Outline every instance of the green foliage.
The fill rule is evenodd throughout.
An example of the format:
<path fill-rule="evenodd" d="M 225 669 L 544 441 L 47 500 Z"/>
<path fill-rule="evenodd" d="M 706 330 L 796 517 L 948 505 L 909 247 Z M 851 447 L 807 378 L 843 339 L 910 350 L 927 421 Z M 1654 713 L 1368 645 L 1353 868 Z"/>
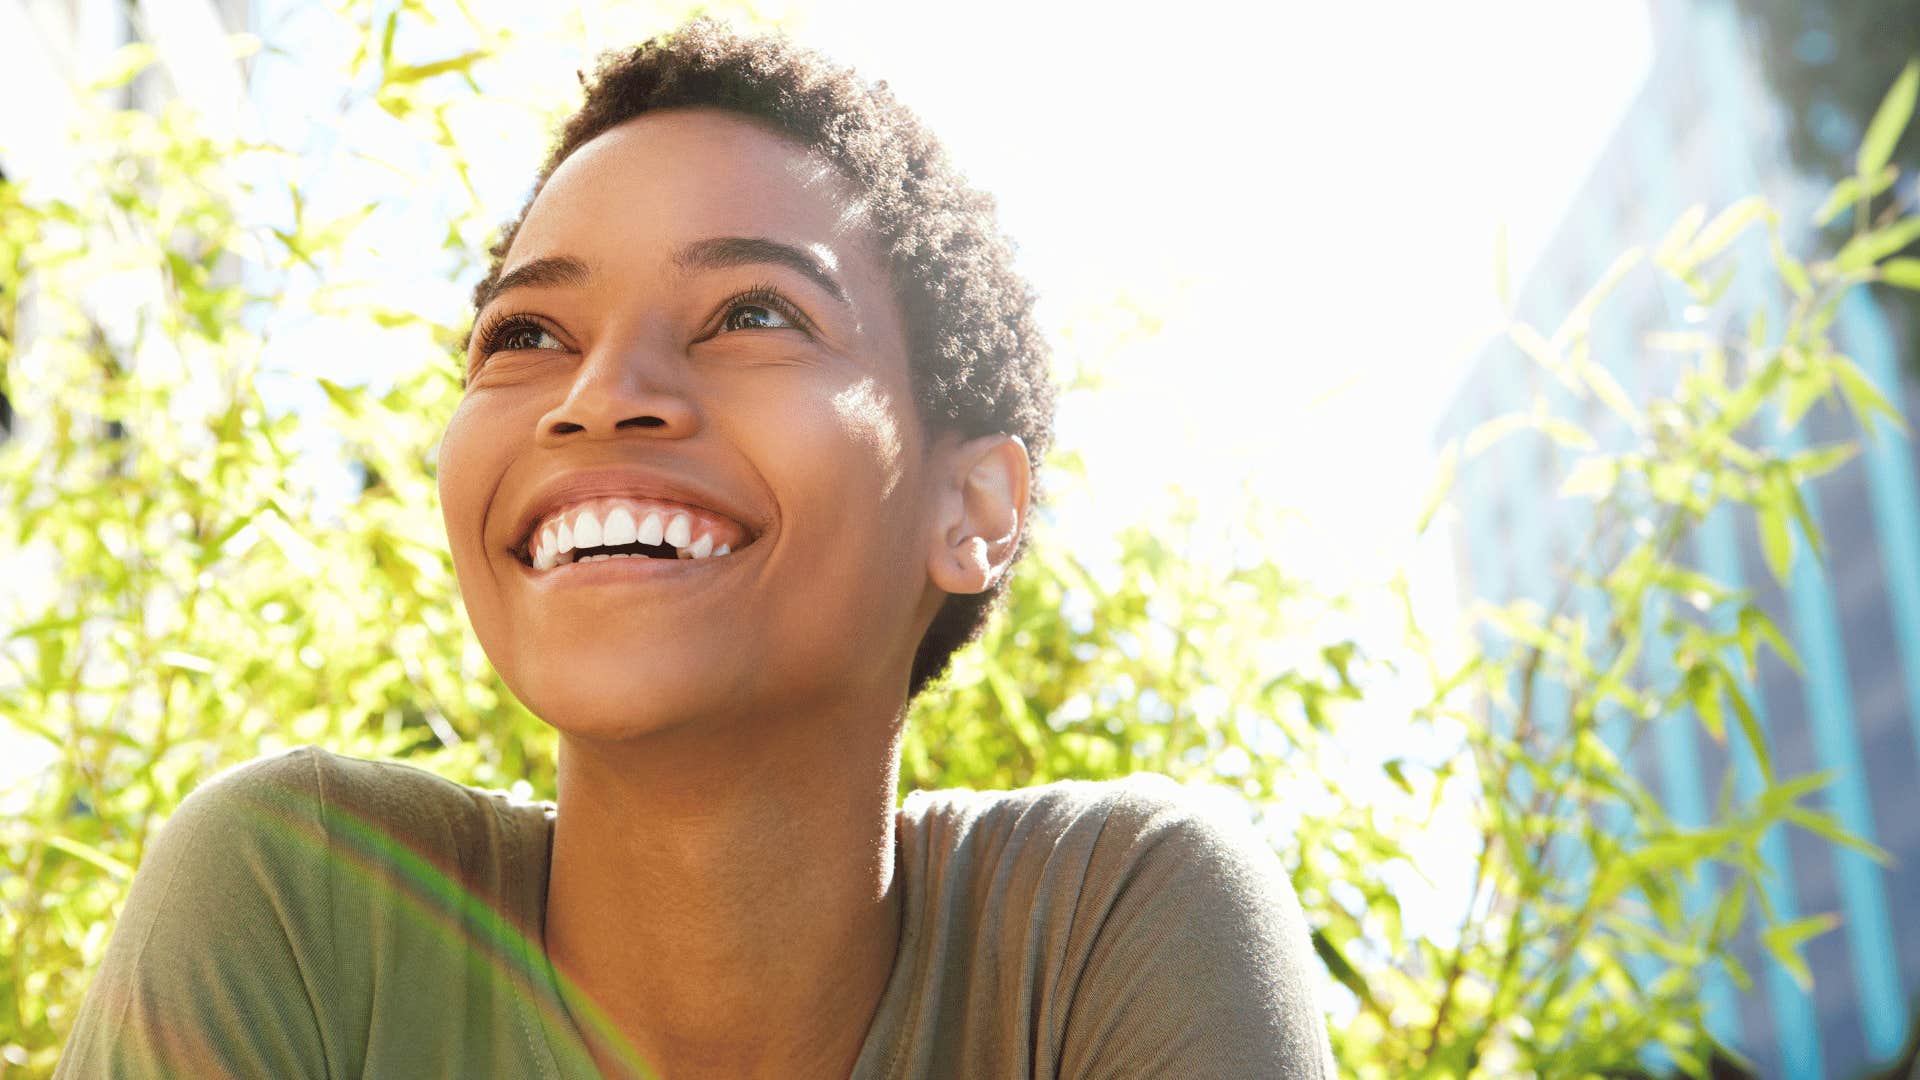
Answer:
<path fill-rule="evenodd" d="M 1476 604 L 1468 634 L 1423 623 L 1404 577 L 1372 595 L 1335 596 L 1287 574 L 1271 557 L 1284 519 L 1256 507 L 1226 544 L 1202 543 L 1192 506 L 1178 505 L 1092 548 L 1073 548 L 1045 521 L 1000 621 L 914 709 L 903 755 L 903 787 L 1003 786 L 1154 770 L 1212 788 L 1268 828 L 1295 881 L 1339 1004 L 1334 1043 L 1356 1076 L 1590 1075 L 1629 1071 L 1656 1045 L 1693 1073 L 1710 1053 L 1696 985 L 1716 965 L 1745 983 L 1728 945 L 1751 919 L 1778 960 L 1804 979 L 1798 951 L 1832 916 L 1781 921 L 1767 902 L 1760 837 L 1787 824 L 1835 843 L 1859 844 L 1808 803 L 1825 777 L 1779 777 L 1745 689 L 1763 647 L 1793 660 L 1784 636 L 1748 596 L 1686 564 L 1686 543 L 1716 507 L 1747 510 L 1777 577 L 1822 548 L 1802 492 L 1854 452 L 1850 446 L 1771 451 L 1769 433 L 1837 394 L 1866 425 L 1900 416 L 1827 336 L 1840 296 L 1872 279 L 1912 285 L 1911 260 L 1891 259 L 1920 219 L 1883 213 L 1834 259 L 1804 264 L 1785 251 L 1775 210 L 1758 199 L 1685 216 L 1649 258 L 1630 253 L 1551 333 L 1516 323 L 1507 334 L 1549 392 L 1449 448 L 1440 484 L 1417 524 L 1445 520 L 1448 486 L 1509 440 L 1543 439 L 1565 463 L 1561 496 L 1586 505 L 1591 534 L 1563 554 L 1566 588 L 1552 603 Z M 434 443 L 457 398 L 458 316 L 394 310 L 342 278 L 377 208 L 316 213 L 325 170 L 294 179 L 279 217 L 254 210 L 286 149 L 214 135 L 177 109 L 102 113 L 86 139 L 88 172 L 59 195 L 0 184 L 0 375 L 25 424 L 0 450 L 0 563 L 14 582 L 0 616 L 0 722 L 47 764 L 0 797 L 0 1056 L 29 1076 L 48 1073 L 149 836 L 183 796 L 218 769 L 283 745 L 316 741 L 345 753 L 406 758 L 466 782 L 552 794 L 552 738 L 493 675 L 462 617 L 435 501 Z M 452 51 L 413 57 L 409 34 L 459 10 L 345 4 L 357 40 L 342 108 L 375 107 L 410 134 L 423 164 L 414 183 L 470 192 L 471 165 L 454 133 L 508 42 L 478 30 Z M 389 385 L 360 387 L 301 372 L 327 404 L 301 414 L 269 407 L 261 363 L 290 294 L 319 316 L 373 335 L 401 361 Z M 1614 286 L 1634 272 L 1666 275 L 1712 315 L 1646 342 L 1677 361 L 1671 387 L 1636 402 L 1591 355 L 1590 326 Z M 1658 724 L 1694 724 L 1752 759 L 1759 781 L 1728 792 L 1709 822 L 1677 823 L 1622 760 Z M 1781 326 L 1737 325 L 1723 295 L 1733 269 L 1776 276 L 1795 299 Z M 471 199 L 445 209 L 449 281 L 472 281 L 487 228 Z M 318 432 L 359 468 L 363 481 L 343 502 L 329 498 L 301 457 Z M 1835 199 L 1866 204 L 1882 193 L 1887 122 Z M 1465 838 L 1466 897 L 1441 889 L 1448 829 Z M 1685 885 L 1711 869 L 1720 887 L 1710 908 L 1688 905 Z M 1773 242 L 1770 263 L 1732 263 L 1756 227 Z M 1367 636 L 1363 608 L 1395 611 L 1391 636 Z M 107 74 L 123 81 L 152 57 L 134 52 Z M 1075 459 L 1060 455 L 1052 486 L 1071 489 Z M 1642 659 L 1656 646 L 1672 653 L 1657 679 Z M 1884 116 L 1911 112 L 1910 77 Z"/>

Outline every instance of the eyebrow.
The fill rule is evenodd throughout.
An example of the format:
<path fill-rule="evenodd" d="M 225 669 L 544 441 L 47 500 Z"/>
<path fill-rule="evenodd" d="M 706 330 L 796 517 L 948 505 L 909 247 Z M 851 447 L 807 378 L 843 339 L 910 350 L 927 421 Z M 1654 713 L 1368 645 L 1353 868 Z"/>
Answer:
<path fill-rule="evenodd" d="M 713 237 L 684 244 L 671 258 L 675 266 L 686 272 L 760 264 L 780 265 L 801 274 L 842 304 L 851 303 L 847 294 L 833 274 L 825 259 L 805 249 L 772 239 L 747 237 Z M 477 308 L 484 308 L 503 293 L 516 288 L 566 286 L 583 287 L 591 282 L 594 274 L 584 261 L 572 256 L 560 255 L 536 258 L 502 274 L 487 290 Z"/>
<path fill-rule="evenodd" d="M 770 239 L 742 237 L 714 237 L 685 244 L 674 256 L 674 263 L 686 272 L 758 264 L 769 264 L 783 266 L 803 275 L 843 305 L 849 303 L 849 298 L 824 259 L 814 253 L 799 247 Z"/>
<path fill-rule="evenodd" d="M 589 283 L 593 275 L 589 267 L 579 258 L 562 255 L 537 258 L 504 273 L 488 288 L 476 309 L 483 309 L 500 295 L 515 288 L 530 287 L 571 286 L 580 287 Z"/>

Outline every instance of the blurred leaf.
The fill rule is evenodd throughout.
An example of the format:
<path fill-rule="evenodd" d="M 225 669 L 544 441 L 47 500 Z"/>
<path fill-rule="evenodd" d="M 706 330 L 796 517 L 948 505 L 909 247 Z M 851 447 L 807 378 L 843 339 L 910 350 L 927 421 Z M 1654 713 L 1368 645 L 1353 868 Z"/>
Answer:
<path fill-rule="evenodd" d="M 1898 140 L 1905 131 L 1914 109 L 1916 96 L 1920 91 L 1920 61 L 1909 61 L 1888 92 L 1868 125 L 1856 158 L 1856 174 L 1860 177 L 1876 176 L 1888 164 Z"/>
<path fill-rule="evenodd" d="M 1415 535 L 1424 534 L 1438 511 L 1451 493 L 1457 472 L 1460 453 L 1460 444 L 1458 440 L 1450 440 L 1442 451 L 1434 479 L 1416 522 Z"/>
<path fill-rule="evenodd" d="M 1602 403 L 1632 426 L 1639 427 L 1642 422 L 1640 413 L 1630 397 L 1609 372 L 1595 364 L 1587 363 L 1580 368 L 1580 375 Z"/>
<path fill-rule="evenodd" d="M 1881 280 L 1894 286 L 1914 290 L 1920 290 L 1920 259 L 1912 258 L 1891 258 L 1880 266 Z"/>
<path fill-rule="evenodd" d="M 1839 920 L 1836 915 L 1824 914 L 1804 918 L 1764 929 L 1761 934 L 1762 941 L 1769 952 L 1803 990 L 1811 990 L 1813 983 L 1811 973 L 1800 954 L 1800 947 L 1807 941 L 1838 926 Z"/>
<path fill-rule="evenodd" d="M 1853 443 L 1841 443 L 1808 449 L 1792 455 L 1788 460 L 1788 466 L 1798 480 L 1812 479 L 1826 474 L 1852 460 L 1858 454 L 1859 446 Z"/>
<path fill-rule="evenodd" d="M 482 50 L 472 50 L 450 57 L 420 65 L 393 65 L 386 69 L 384 82 L 391 85 L 400 85 L 423 81 L 443 74 L 468 71 L 475 63 L 487 57 L 488 53 Z"/>
<path fill-rule="evenodd" d="M 88 92 L 95 94 L 124 87 L 159 59 L 158 49 L 146 42 L 131 42 L 119 46 L 109 59 L 104 69 L 87 87 Z"/>
<path fill-rule="evenodd" d="M 1884 419 L 1904 435 L 1906 430 L 1904 421 L 1900 413 L 1883 395 L 1870 377 L 1850 359 L 1836 356 L 1832 358 L 1831 369 L 1836 382 L 1855 419 L 1870 436 L 1875 435 L 1874 418 Z"/>
<path fill-rule="evenodd" d="M 44 839 L 48 846 L 96 866 L 117 881 L 124 883 L 132 879 L 133 868 L 93 846 L 64 835 L 50 834 Z"/>
<path fill-rule="evenodd" d="M 1687 684 L 1692 706 L 1702 726 L 1716 742 L 1725 742 L 1725 728 L 1724 709 L 1720 695 L 1720 681 L 1711 667 L 1701 665 L 1690 668 L 1687 673 Z"/>
<path fill-rule="evenodd" d="M 1770 212 L 1766 199 L 1756 196 L 1751 196 L 1732 203 L 1703 228 L 1680 259 L 1684 265 L 1698 265 L 1720 254 L 1744 230 Z"/>
<path fill-rule="evenodd" d="M 1843 178 L 1832 188 L 1827 197 L 1815 214 L 1813 219 L 1816 226 L 1825 227 L 1838 217 L 1840 213 L 1853 209 L 1864 196 L 1870 199 L 1883 193 L 1898 177 L 1898 169 L 1888 165 L 1874 177 L 1871 183 L 1863 186 L 1859 177 L 1851 176 Z"/>
<path fill-rule="evenodd" d="M 1707 209 L 1704 204 L 1695 204 L 1687 209 L 1674 223 L 1656 246 L 1653 257 L 1654 262 L 1659 266 L 1668 267 L 1673 264 L 1679 253 L 1689 245 L 1707 218 Z"/>
<path fill-rule="evenodd" d="M 1782 588 L 1786 586 L 1791 568 L 1793 549 L 1787 509 L 1775 503 L 1770 503 L 1756 508 L 1758 524 L 1764 557 L 1774 579 Z"/>
<path fill-rule="evenodd" d="M 1466 435 L 1462 452 L 1463 456 L 1469 459 L 1477 457 L 1502 440 L 1516 432 L 1528 429 L 1531 425 L 1531 418 L 1526 413 L 1511 413 L 1488 420 L 1478 425 Z"/>
<path fill-rule="evenodd" d="M 1836 268 L 1843 272 L 1864 270 L 1903 250 L 1920 238 L 1920 215 L 1901 218 L 1883 227 L 1873 228 L 1854 237 L 1841 248 L 1834 261 Z"/>
<path fill-rule="evenodd" d="M 1829 815 L 1800 806 L 1791 806 L 1783 811 L 1787 820 L 1833 843 L 1862 853 L 1884 866 L 1893 864 L 1891 856 L 1878 846 L 1845 829 Z"/>
<path fill-rule="evenodd" d="M 1618 462 L 1611 458 L 1595 456 L 1580 459 L 1564 479 L 1559 489 L 1559 494 L 1564 497 L 1597 499 L 1603 499 L 1611 493 L 1617 481 L 1619 470 Z"/>
<path fill-rule="evenodd" d="M 1754 757 L 1764 782 L 1769 785 L 1776 782 L 1771 756 L 1764 733 L 1750 703 L 1736 680 L 1728 680 L 1724 686 L 1747 744 Z"/>

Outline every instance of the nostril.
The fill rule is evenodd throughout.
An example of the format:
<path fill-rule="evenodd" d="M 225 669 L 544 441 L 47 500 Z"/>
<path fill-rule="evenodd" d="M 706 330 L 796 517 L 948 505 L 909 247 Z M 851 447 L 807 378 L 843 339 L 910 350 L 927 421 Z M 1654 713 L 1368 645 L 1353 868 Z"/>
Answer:
<path fill-rule="evenodd" d="M 640 416 L 624 419 L 616 424 L 616 428 L 636 427 L 641 428 L 654 428 L 665 426 L 665 420 L 656 416 Z"/>
<path fill-rule="evenodd" d="M 552 429 L 555 434 L 569 434 L 584 430 L 582 425 L 575 423 L 562 421 L 555 424 Z"/>

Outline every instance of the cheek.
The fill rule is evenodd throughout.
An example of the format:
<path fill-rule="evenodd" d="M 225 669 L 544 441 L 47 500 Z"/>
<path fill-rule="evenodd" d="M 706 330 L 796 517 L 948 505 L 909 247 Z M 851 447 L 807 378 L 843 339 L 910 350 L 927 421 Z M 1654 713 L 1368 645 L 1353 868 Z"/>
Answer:
<path fill-rule="evenodd" d="M 470 397 L 460 403 L 443 434 L 437 460 L 437 482 L 443 511 L 449 530 L 449 539 L 457 548 L 462 538 L 455 525 L 468 519 L 473 477 L 479 464 L 474 459 L 482 444 L 472 436 L 475 426 Z"/>
<path fill-rule="evenodd" d="M 832 398 L 831 407 L 838 431 L 848 444 L 859 449 L 872 463 L 880 484 L 880 497 L 890 499 L 905 476 L 904 438 L 899 417 L 897 400 L 888 394 L 874 378 L 866 378 L 845 388 Z"/>
<path fill-rule="evenodd" d="M 507 440 L 497 437 L 507 419 L 470 395 L 458 405 L 443 434 L 437 461 L 437 482 L 447 534 L 457 573 L 464 579 L 478 571 L 485 557 L 483 529 L 487 504 L 505 468 L 505 457 L 510 451 Z"/>

